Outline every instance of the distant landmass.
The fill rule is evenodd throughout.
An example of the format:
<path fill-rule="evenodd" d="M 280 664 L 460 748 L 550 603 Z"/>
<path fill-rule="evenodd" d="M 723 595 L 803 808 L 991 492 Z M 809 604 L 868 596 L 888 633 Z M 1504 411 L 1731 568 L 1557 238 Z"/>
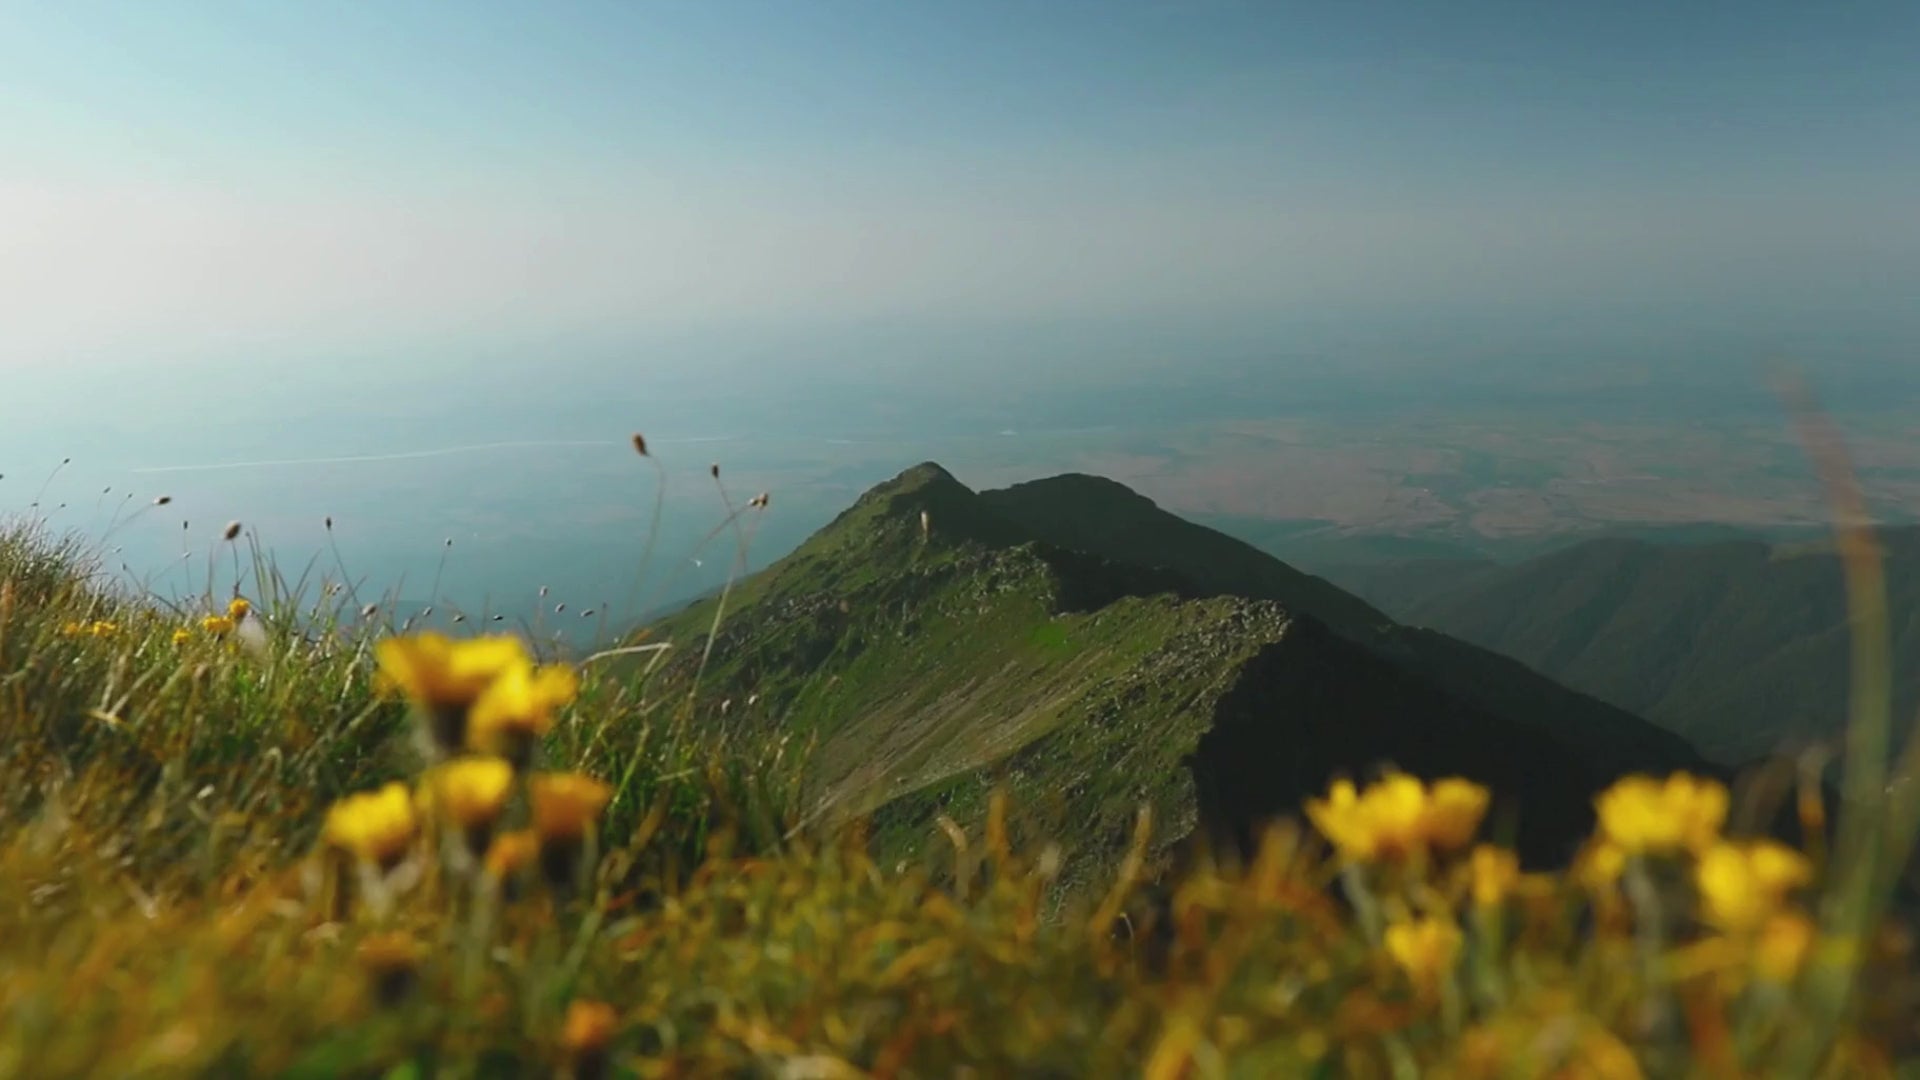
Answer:
<path fill-rule="evenodd" d="M 1838 559 L 1825 541 L 1782 543 L 1751 539 L 1709 543 L 1663 544 L 1628 538 L 1585 542 L 1510 565 L 1475 559 L 1414 559 L 1353 568 L 1342 578 L 1404 622 L 1433 629 L 1514 657 L 1554 679 L 1661 723 L 1722 762 L 1738 762 L 1839 738 L 1846 714 L 1849 687 L 1848 616 Z M 1908 721 L 1920 704 L 1920 528 L 1898 527 L 1881 531 L 1893 632 L 1896 717 Z"/>

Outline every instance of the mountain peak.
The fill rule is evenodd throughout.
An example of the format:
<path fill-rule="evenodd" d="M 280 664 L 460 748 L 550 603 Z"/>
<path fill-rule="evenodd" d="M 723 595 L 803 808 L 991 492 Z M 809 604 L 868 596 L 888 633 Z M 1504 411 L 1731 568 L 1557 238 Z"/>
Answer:
<path fill-rule="evenodd" d="M 1157 502 L 1120 482 L 1110 478 L 1079 472 L 1071 472 L 1015 484 L 994 494 L 1004 494 L 1008 497 L 1041 498 L 1097 499 L 1107 502 L 1131 503 L 1141 509 L 1157 509 Z"/>
<path fill-rule="evenodd" d="M 930 487 L 965 487 L 946 468 L 931 460 L 927 460 L 908 468 L 889 480 L 875 486 L 872 491 L 893 494 Z"/>
<path fill-rule="evenodd" d="M 1000 515 L 1050 543 L 1118 561 L 1176 571 L 1204 591 L 1270 600 L 1351 633 L 1363 632 L 1390 622 L 1385 615 L 1323 580 L 1301 572 L 1243 542 L 1174 515 L 1122 483 L 1102 477 L 1070 473 L 981 493 L 979 498 Z"/>
<path fill-rule="evenodd" d="M 982 501 L 980 496 L 931 459 L 915 465 L 869 489 L 803 548 L 803 553 L 825 542 L 829 546 L 851 545 L 863 548 L 918 542 L 924 538 L 939 540 L 963 539 L 996 547 L 1012 546 L 1030 539 Z"/>

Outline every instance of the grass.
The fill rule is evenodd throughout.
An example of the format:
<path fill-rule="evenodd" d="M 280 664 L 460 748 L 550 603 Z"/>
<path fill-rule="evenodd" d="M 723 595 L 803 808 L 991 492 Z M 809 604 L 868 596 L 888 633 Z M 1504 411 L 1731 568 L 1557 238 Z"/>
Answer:
<path fill-rule="evenodd" d="M 375 690 L 373 648 L 387 634 L 323 582 L 287 582 L 254 551 L 252 636 L 199 629 L 225 598 L 203 597 L 202 611 L 161 609 L 106 584 L 82 545 L 17 526 L 0 541 L 0 881 L 0 1076 L 909 1076 L 1387 1077 L 1912 1076 L 1920 992 L 1910 936 L 1882 922 L 1885 863 L 1827 865 L 1809 852 L 1810 881 L 1768 893 L 1758 922 L 1733 924 L 1710 903 L 1704 856 L 1726 842 L 1624 854 L 1615 835 L 1557 873 L 1503 878 L 1496 851 L 1447 838 L 1337 854 L 1313 828 L 1283 819 L 1244 861 L 1206 855 L 1157 880 L 1149 853 L 1179 824 L 1141 810 L 1096 874 L 1068 884 L 1060 847 L 991 788 L 891 816 L 816 818 L 811 774 L 827 744 L 719 718 L 651 684 L 651 667 L 589 659 L 530 768 L 598 777 L 609 793 L 571 877 L 477 872 L 430 818 L 392 869 L 352 863 L 322 835 L 329 807 L 353 793 L 417 780 L 428 763 L 414 706 Z M 1120 616 L 1103 632 L 1012 606 L 998 608 L 1009 664 L 1084 663 L 1086 633 L 1118 664 L 1164 645 Z M 1841 808 L 1843 851 L 1879 850 L 1912 830 L 1854 785 Z M 800 681 L 788 689 L 824 737 L 859 704 Z M 933 816 L 915 858 L 879 858 L 875 833 Z M 1101 749 L 1040 737 L 1036 752 L 1099 755 Z M 956 688 L 936 688 L 902 715 L 933 709 Z M 675 651 L 698 657 L 705 643 L 694 629 Z M 1405 841 L 1407 825 L 1366 825 Z M 1019 723 L 1057 725 L 1042 708 Z"/>

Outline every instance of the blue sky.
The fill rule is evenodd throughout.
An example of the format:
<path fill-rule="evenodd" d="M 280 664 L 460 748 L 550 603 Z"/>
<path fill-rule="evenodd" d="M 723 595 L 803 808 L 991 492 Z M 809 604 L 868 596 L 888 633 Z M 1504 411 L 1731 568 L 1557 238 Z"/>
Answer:
<path fill-rule="evenodd" d="M 706 453 L 722 454 L 741 485 L 781 484 L 783 544 L 898 467 L 1000 428 L 1182 422 L 1182 403 L 1371 394 L 1384 364 L 1462 375 L 1453 402 L 1537 368 L 1589 384 L 1685 369 L 1693 389 L 1717 385 L 1710 364 L 1775 353 L 1911 367 L 1920 335 L 1920 5 L 1740 3 L 829 2 L 93 3 L 0 5 L 0 469 L 17 511 L 63 456 L 75 459 L 46 490 L 60 526 L 91 527 L 163 490 L 177 501 L 112 538 L 155 565 L 204 548 L 236 517 L 294 553 L 321 549 L 323 514 L 373 577 L 432 576 L 444 536 L 462 536 L 464 589 L 526 592 L 565 565 L 584 594 L 623 574 L 648 494 L 624 438 L 644 427 L 679 474 L 681 541 L 707 530 Z M 549 444 L 452 457 L 386 456 L 494 441 Z M 245 468 L 155 473 L 173 465 L 251 463 Z M 823 450 L 872 435 L 900 446 Z"/>
<path fill-rule="evenodd" d="M 1464 314 L 1511 322 L 1682 309 L 1719 324 L 1898 318 L 1920 277 L 1920 9 L 1914 5 L 1684 4 L 887 3 L 221 4 L 10 5 L 0 18 L 0 289 L 13 313 L 0 337 L 0 369 L 118 373 L 233 358 L 310 370 L 314 356 L 456 355 L 480 342 L 555 343 L 760 326 L 971 325 L 1110 320 L 1252 326 L 1299 315 L 1364 320 Z"/>

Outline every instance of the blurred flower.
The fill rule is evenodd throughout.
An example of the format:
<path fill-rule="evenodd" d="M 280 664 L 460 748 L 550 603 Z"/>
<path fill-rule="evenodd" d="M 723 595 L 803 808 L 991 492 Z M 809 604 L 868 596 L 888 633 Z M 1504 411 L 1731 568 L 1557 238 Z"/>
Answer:
<path fill-rule="evenodd" d="M 172 637 L 172 641 L 175 646 L 181 646 L 189 643 L 192 639 L 192 633 L 189 629 L 183 628 L 179 628 L 173 631 Z"/>
<path fill-rule="evenodd" d="M 532 830 L 519 830 L 499 834 L 494 838 L 485 855 L 483 864 L 486 874 L 496 880 L 504 883 L 519 875 L 530 865 L 538 851 L 538 838 Z"/>
<path fill-rule="evenodd" d="M 201 624 L 204 631 L 216 637 L 222 637 L 232 632 L 236 626 L 234 618 L 222 615 L 211 615 L 203 618 Z"/>
<path fill-rule="evenodd" d="M 1754 966 L 1764 978 L 1780 983 L 1791 982 L 1802 967 L 1814 944 L 1817 932 L 1811 920 L 1798 913 L 1773 914 L 1762 927 L 1753 945 Z"/>
<path fill-rule="evenodd" d="M 382 639 L 375 648 L 382 687 L 405 695 L 427 717 L 429 734 L 436 749 L 450 755 L 464 746 L 469 711 L 486 689 L 502 674 L 531 663 L 525 648 L 519 639 L 509 636 L 490 636 L 459 642 L 437 633 L 423 632 L 411 636 Z"/>
<path fill-rule="evenodd" d="M 1489 793 L 1486 788 L 1461 778 L 1454 777 L 1440 779 L 1432 786 L 1424 811 L 1424 826 L 1428 840 L 1440 849 L 1458 849 L 1470 843 L 1489 805 Z"/>
<path fill-rule="evenodd" d="M 570 1003 L 563 1025 L 560 1042 L 576 1077 L 584 1078 L 602 1076 L 606 1070 L 607 1049 L 618 1029 L 618 1014 L 612 1006 L 600 1001 L 576 1000 Z"/>
<path fill-rule="evenodd" d="M 251 610 L 250 602 L 242 597 L 236 597 L 230 601 L 227 610 L 227 616 L 236 622 L 245 618 Z"/>
<path fill-rule="evenodd" d="M 536 775 L 529 780 L 533 827 L 538 839 L 541 867 L 549 882 L 563 888 L 573 882 L 587 833 L 612 797 L 612 788 L 591 777 L 570 773 Z"/>
<path fill-rule="evenodd" d="M 89 629 L 88 623 L 70 620 L 63 623 L 60 630 L 61 636 L 72 638 L 86 635 Z"/>
<path fill-rule="evenodd" d="M 1451 919 L 1424 916 L 1412 921 L 1392 924 L 1385 931 L 1385 945 L 1390 955 L 1422 993 L 1429 994 L 1437 990 L 1441 980 L 1452 971 L 1462 946 L 1462 933 Z"/>
<path fill-rule="evenodd" d="M 1685 849 L 1699 850 L 1712 842 L 1718 835 L 1728 811 L 1728 792 L 1721 783 L 1677 771 L 1663 782 L 1642 774 L 1622 778 L 1598 796 L 1595 802 L 1601 833 L 1626 854 L 1670 854 Z"/>
<path fill-rule="evenodd" d="M 578 687 L 577 675 L 566 665 L 544 665 L 537 668 L 517 664 L 502 672 L 486 689 L 472 707 L 468 735 L 472 748 L 502 755 L 518 769 L 528 766 L 537 740 L 551 730 L 554 710 L 574 700 Z"/>
<path fill-rule="evenodd" d="M 1514 889 L 1519 879 L 1519 867 L 1517 857 L 1512 851 L 1483 843 L 1473 850 L 1469 864 L 1472 896 L 1476 905 L 1485 908 L 1497 907 L 1502 904 Z"/>
<path fill-rule="evenodd" d="M 327 842 L 385 870 L 390 870 L 404 858 L 418 829 L 413 803 L 406 785 L 395 781 L 376 791 L 351 795 L 336 802 L 327 815 L 324 836 Z"/>
<path fill-rule="evenodd" d="M 103 620 L 95 620 L 88 629 L 91 635 L 97 638 L 111 637 L 119 631 L 119 626 L 115 622 Z"/>
<path fill-rule="evenodd" d="M 1740 930 L 1755 927 L 1778 909 L 1788 892 L 1810 882 L 1812 875 L 1811 865 L 1803 854 L 1774 841 L 1765 840 L 1746 843 L 1719 842 L 1701 855 L 1694 874 L 1707 920 L 1723 928 Z"/>
<path fill-rule="evenodd" d="M 534 829 L 543 841 L 581 839 L 611 799 L 612 789 L 602 781 L 579 774 L 538 774 L 530 780 Z"/>
<path fill-rule="evenodd" d="M 1606 840 L 1599 840 L 1588 845 L 1577 859 L 1573 868 L 1573 874 L 1579 882 L 1589 888 L 1601 888 L 1611 885 L 1619 879 L 1625 868 L 1627 853 L 1618 845 Z"/>
<path fill-rule="evenodd" d="M 435 809 L 462 830 L 470 852 L 477 856 L 486 849 L 492 830 L 512 791 L 514 771 L 505 760 L 494 757 L 464 757 L 436 766 L 427 773 L 423 787 Z"/>
<path fill-rule="evenodd" d="M 1401 857 L 1424 852 L 1429 845 L 1448 850 L 1468 843 L 1487 807 L 1487 789 L 1458 778 L 1440 779 L 1430 791 L 1420 779 L 1397 771 L 1370 785 L 1362 794 L 1350 781 L 1338 780 L 1330 788 L 1327 800 L 1308 800 L 1307 814 L 1317 829 L 1347 858 L 1360 861 Z"/>

